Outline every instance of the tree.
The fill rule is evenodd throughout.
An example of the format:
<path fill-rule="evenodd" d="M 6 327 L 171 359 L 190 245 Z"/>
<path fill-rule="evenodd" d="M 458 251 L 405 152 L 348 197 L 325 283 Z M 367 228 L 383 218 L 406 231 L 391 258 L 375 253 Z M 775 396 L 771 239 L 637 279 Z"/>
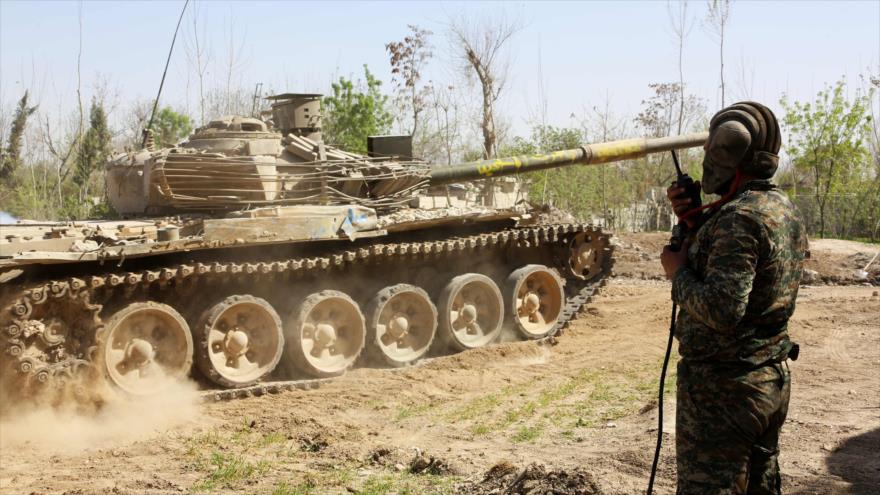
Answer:
<path fill-rule="evenodd" d="M 324 116 L 323 129 L 326 141 L 350 151 L 365 153 L 367 149 L 366 137 L 373 135 L 387 133 L 394 118 L 387 109 L 388 97 L 380 92 L 381 82 L 371 73 L 366 65 L 364 65 L 364 80 L 354 81 L 341 77 L 332 86 L 332 96 L 325 97 L 322 102 Z"/>
<path fill-rule="evenodd" d="M 835 204 L 844 216 L 841 223 L 846 224 L 852 221 L 850 208 L 855 206 L 849 198 L 855 193 L 854 188 L 870 177 L 869 164 L 871 160 L 868 145 L 872 130 L 871 125 L 870 107 L 873 90 L 865 94 L 858 90 L 851 100 L 845 93 L 847 83 L 843 79 L 832 86 L 828 85 L 818 93 L 813 103 L 789 102 L 785 96 L 780 102 L 786 112 L 782 123 L 791 137 L 787 149 L 796 170 L 807 174 L 811 184 L 815 206 L 818 210 L 818 232 L 820 237 L 825 237 L 829 205 Z"/>
<path fill-rule="evenodd" d="M 503 50 L 509 40 L 520 28 L 519 24 L 503 18 L 495 20 L 472 23 L 461 17 L 449 24 L 450 37 L 456 46 L 460 57 L 464 63 L 463 69 L 466 75 L 472 70 L 480 84 L 482 100 L 481 122 L 480 127 L 483 138 L 483 158 L 492 158 L 496 156 L 497 135 L 494 106 L 505 86 L 509 66 L 503 55 Z"/>
<path fill-rule="evenodd" d="M 404 37 L 403 41 L 390 42 L 385 45 L 386 50 L 389 54 L 392 71 L 392 81 L 395 85 L 397 95 L 402 104 L 402 109 L 411 115 L 412 123 L 410 130 L 410 135 L 415 136 L 419 127 L 419 117 L 426 108 L 427 104 L 427 97 L 430 90 L 429 86 L 420 86 L 423 67 L 432 56 L 431 48 L 428 40 L 432 32 L 413 25 L 407 25 L 412 34 Z"/>
<path fill-rule="evenodd" d="M 685 41 L 692 28 L 692 20 L 688 15 L 688 4 L 687 0 L 679 0 L 676 4 L 678 9 L 673 9 L 671 0 L 667 6 L 673 33 L 677 42 L 679 80 L 678 84 L 680 109 L 678 123 L 677 134 L 681 134 L 683 126 L 683 120 L 685 100 L 684 90 L 683 63 L 683 54 Z"/>
<path fill-rule="evenodd" d="M 153 122 L 152 129 L 158 147 L 168 147 L 173 146 L 189 135 L 193 128 L 190 117 L 182 113 L 179 113 L 170 107 L 163 107 L 157 114 Z"/>
<path fill-rule="evenodd" d="M 17 106 L 11 127 L 7 146 L 0 156 L 0 180 L 8 183 L 12 181 L 21 164 L 21 149 L 28 118 L 37 110 L 38 106 L 28 107 L 29 92 L 25 91 Z"/>
<path fill-rule="evenodd" d="M 731 0 L 707 0 L 707 15 L 705 19 L 705 24 L 710 33 L 717 38 L 719 46 L 720 74 L 721 107 L 725 107 L 725 90 L 724 67 L 724 43 L 725 29 L 729 20 L 731 4 Z"/>
<path fill-rule="evenodd" d="M 205 78 L 211 57 L 211 53 L 205 43 L 206 35 L 204 26 L 199 29 L 200 12 L 198 4 L 194 2 L 190 14 L 192 22 L 191 27 L 191 31 L 187 32 L 185 47 L 188 62 L 188 66 L 194 69 L 198 80 L 198 92 L 200 125 L 204 125 L 206 121 L 206 113 Z"/>
<path fill-rule="evenodd" d="M 438 88 L 434 86 L 428 86 L 430 98 L 429 103 L 431 111 L 429 115 L 432 119 L 430 131 L 421 142 L 421 156 L 427 158 L 438 155 L 448 165 L 452 164 L 453 156 L 460 148 L 461 129 L 460 120 L 461 113 L 460 96 L 455 87 L 450 85 L 445 87 Z"/>
<path fill-rule="evenodd" d="M 79 187 L 79 202 L 86 201 L 89 190 L 90 180 L 93 172 L 108 159 L 112 151 L 110 144 L 111 134 L 108 128 L 106 115 L 102 102 L 93 100 L 90 111 L 90 124 L 88 129 L 81 140 L 72 180 Z"/>
<path fill-rule="evenodd" d="M 527 174 L 531 177 L 529 196 L 533 198 L 541 198 L 581 218 L 585 218 L 591 213 L 601 209 L 600 195 L 598 193 L 598 175 L 595 167 L 572 166 Z M 584 137 L 580 129 L 545 125 L 538 125 L 532 128 L 530 138 L 526 139 L 519 136 L 513 138 L 510 145 L 502 148 L 499 153 L 505 156 L 534 154 L 576 148 L 582 144 Z"/>

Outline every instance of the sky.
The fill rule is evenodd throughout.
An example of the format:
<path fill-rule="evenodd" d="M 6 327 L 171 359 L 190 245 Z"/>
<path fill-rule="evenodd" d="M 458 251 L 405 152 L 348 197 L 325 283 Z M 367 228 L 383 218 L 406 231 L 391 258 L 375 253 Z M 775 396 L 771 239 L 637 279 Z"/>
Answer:
<path fill-rule="evenodd" d="M 404 38 L 409 23 L 433 31 L 434 56 L 426 76 L 437 82 L 450 82 L 456 66 L 444 34 L 450 18 L 483 19 L 503 15 L 523 25 L 509 44 L 510 79 L 498 110 L 518 134 L 524 134 L 540 113 L 540 100 L 546 100 L 545 123 L 571 125 L 572 117 L 608 100 L 616 115 L 633 115 L 650 93 L 648 84 L 678 81 L 677 49 L 666 1 L 568 2 L 252 2 L 201 1 L 194 3 L 212 56 L 209 77 L 221 77 L 231 36 L 243 57 L 240 86 L 252 89 L 258 81 L 279 92 L 327 92 L 333 78 L 361 74 L 364 63 L 388 85 L 391 75 L 385 43 Z M 20 1 L 0 0 L 0 105 L 8 112 L 26 88 L 43 109 L 69 109 L 75 98 L 80 9 L 82 22 L 81 74 L 85 100 L 100 79 L 117 95 L 118 103 L 154 98 L 183 1 L 126 2 Z M 784 93 L 794 100 L 810 100 L 823 85 L 845 77 L 855 84 L 864 73 L 880 74 L 880 1 L 734 1 L 725 44 L 727 100 L 756 99 L 779 111 L 779 97 Z M 706 11 L 705 1 L 690 1 L 689 11 L 694 23 L 686 41 L 682 67 L 688 90 L 705 99 L 710 110 L 720 108 L 718 44 L 701 23 Z M 173 55 L 161 102 L 194 112 L 194 75 L 184 47 L 191 39 L 191 17 L 186 17 Z"/>

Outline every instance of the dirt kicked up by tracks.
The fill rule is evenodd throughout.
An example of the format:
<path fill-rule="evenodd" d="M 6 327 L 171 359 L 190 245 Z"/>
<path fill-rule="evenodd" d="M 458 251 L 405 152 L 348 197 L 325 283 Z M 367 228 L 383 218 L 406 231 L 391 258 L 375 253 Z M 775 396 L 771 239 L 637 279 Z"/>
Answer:
<path fill-rule="evenodd" d="M 576 493 L 630 494 L 644 491 L 656 433 L 656 384 L 667 329 L 669 285 L 661 281 L 615 278 L 553 345 L 518 341 L 466 352 L 400 371 L 360 369 L 315 390 L 291 392 L 219 403 L 194 403 L 195 392 L 183 388 L 173 402 L 108 405 L 97 418 L 72 412 L 38 413 L 2 420 L 0 434 L 0 493 L 264 493 L 268 494 L 345 493 L 379 494 L 384 493 Z M 877 287 L 803 287 L 791 327 L 792 337 L 802 345 L 801 358 L 792 364 L 793 392 L 789 420 L 783 430 L 781 452 L 785 493 L 877 493 L 880 488 L 880 376 L 880 298 Z M 674 399 L 668 394 L 668 417 L 658 493 L 674 492 Z"/>

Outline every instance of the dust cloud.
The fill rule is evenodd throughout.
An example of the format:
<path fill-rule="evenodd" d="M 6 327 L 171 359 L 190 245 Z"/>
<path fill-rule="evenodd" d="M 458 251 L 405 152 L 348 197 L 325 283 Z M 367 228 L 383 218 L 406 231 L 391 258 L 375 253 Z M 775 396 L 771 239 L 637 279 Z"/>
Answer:
<path fill-rule="evenodd" d="M 516 364 L 523 366 L 543 365 L 548 363 L 550 360 L 552 355 L 551 350 L 546 346 L 540 345 L 533 347 L 535 353 L 517 359 Z"/>
<path fill-rule="evenodd" d="M 7 408 L 0 420 L 0 456 L 12 455 L 21 448 L 67 454 L 93 449 L 113 447 L 122 444 L 145 439 L 192 422 L 199 416 L 199 398 L 195 382 L 170 381 L 157 395 L 145 397 L 127 396 L 102 384 L 99 390 L 91 388 L 87 404 L 73 398 L 73 394 L 68 394 L 65 400 L 59 402 L 56 395 L 51 401 L 16 399 L 25 403 L 17 407 Z M 9 397 L 0 397 L 4 402 Z"/>

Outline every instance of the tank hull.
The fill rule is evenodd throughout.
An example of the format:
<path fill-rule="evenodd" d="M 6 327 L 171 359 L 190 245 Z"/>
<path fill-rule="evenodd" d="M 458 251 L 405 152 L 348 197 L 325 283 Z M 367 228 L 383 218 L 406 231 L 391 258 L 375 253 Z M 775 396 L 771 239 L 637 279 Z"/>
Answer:
<path fill-rule="evenodd" d="M 610 274 L 613 246 L 609 236 L 586 224 L 541 225 L 527 215 L 508 215 L 457 216 L 379 226 L 366 222 L 360 233 L 337 230 L 332 237 L 242 244 L 240 237 L 225 245 L 206 243 L 192 249 L 156 249 L 149 255 L 119 253 L 86 259 L 39 262 L 37 252 L 30 253 L 30 259 L 7 259 L 0 303 L 0 341 L 4 387 L 26 396 L 58 393 L 69 382 L 86 378 L 115 385 L 128 383 L 107 378 L 121 373 L 111 367 L 131 358 L 142 338 L 116 344 L 120 315 L 140 309 L 155 320 L 184 321 L 178 325 L 191 335 L 194 356 L 200 352 L 198 335 L 204 314 L 229 297 L 244 295 L 265 301 L 280 317 L 284 339 L 292 340 L 291 324 L 307 298 L 330 291 L 345 294 L 361 312 L 366 312 L 372 298 L 385 289 L 403 284 L 423 290 L 433 306 L 441 306 L 444 291 L 454 278 L 474 274 L 485 276 L 504 292 L 507 277 L 524 266 L 544 266 L 557 278 L 565 296 L 540 338 L 552 335 L 565 325 L 593 290 Z M 204 385 L 214 399 L 240 396 L 235 390 L 262 390 L 268 382 L 278 389 L 339 373 L 331 367 L 325 375 L 304 370 L 286 344 L 277 366 L 257 380 Z M 369 358 L 370 342 L 365 342 L 342 371 L 355 366 L 388 367 L 388 362 Z M 460 350 L 442 339 L 433 339 L 429 349 L 411 362 Z M 500 303 L 503 330 L 514 333 L 516 308 Z M 583 244 L 593 246 L 589 270 L 573 271 Z M 178 365 L 183 375 L 206 376 L 191 360 Z M 175 245 L 173 241 L 157 241 L 134 247 Z M 126 356 L 113 361 L 114 344 Z M 178 347 L 186 348 L 185 337 L 177 336 Z M 209 351 L 202 347 L 203 361 L 210 361 Z M 132 307 L 141 303 L 158 305 L 150 308 Z M 157 344 L 152 352 L 155 358 L 161 348 Z"/>

